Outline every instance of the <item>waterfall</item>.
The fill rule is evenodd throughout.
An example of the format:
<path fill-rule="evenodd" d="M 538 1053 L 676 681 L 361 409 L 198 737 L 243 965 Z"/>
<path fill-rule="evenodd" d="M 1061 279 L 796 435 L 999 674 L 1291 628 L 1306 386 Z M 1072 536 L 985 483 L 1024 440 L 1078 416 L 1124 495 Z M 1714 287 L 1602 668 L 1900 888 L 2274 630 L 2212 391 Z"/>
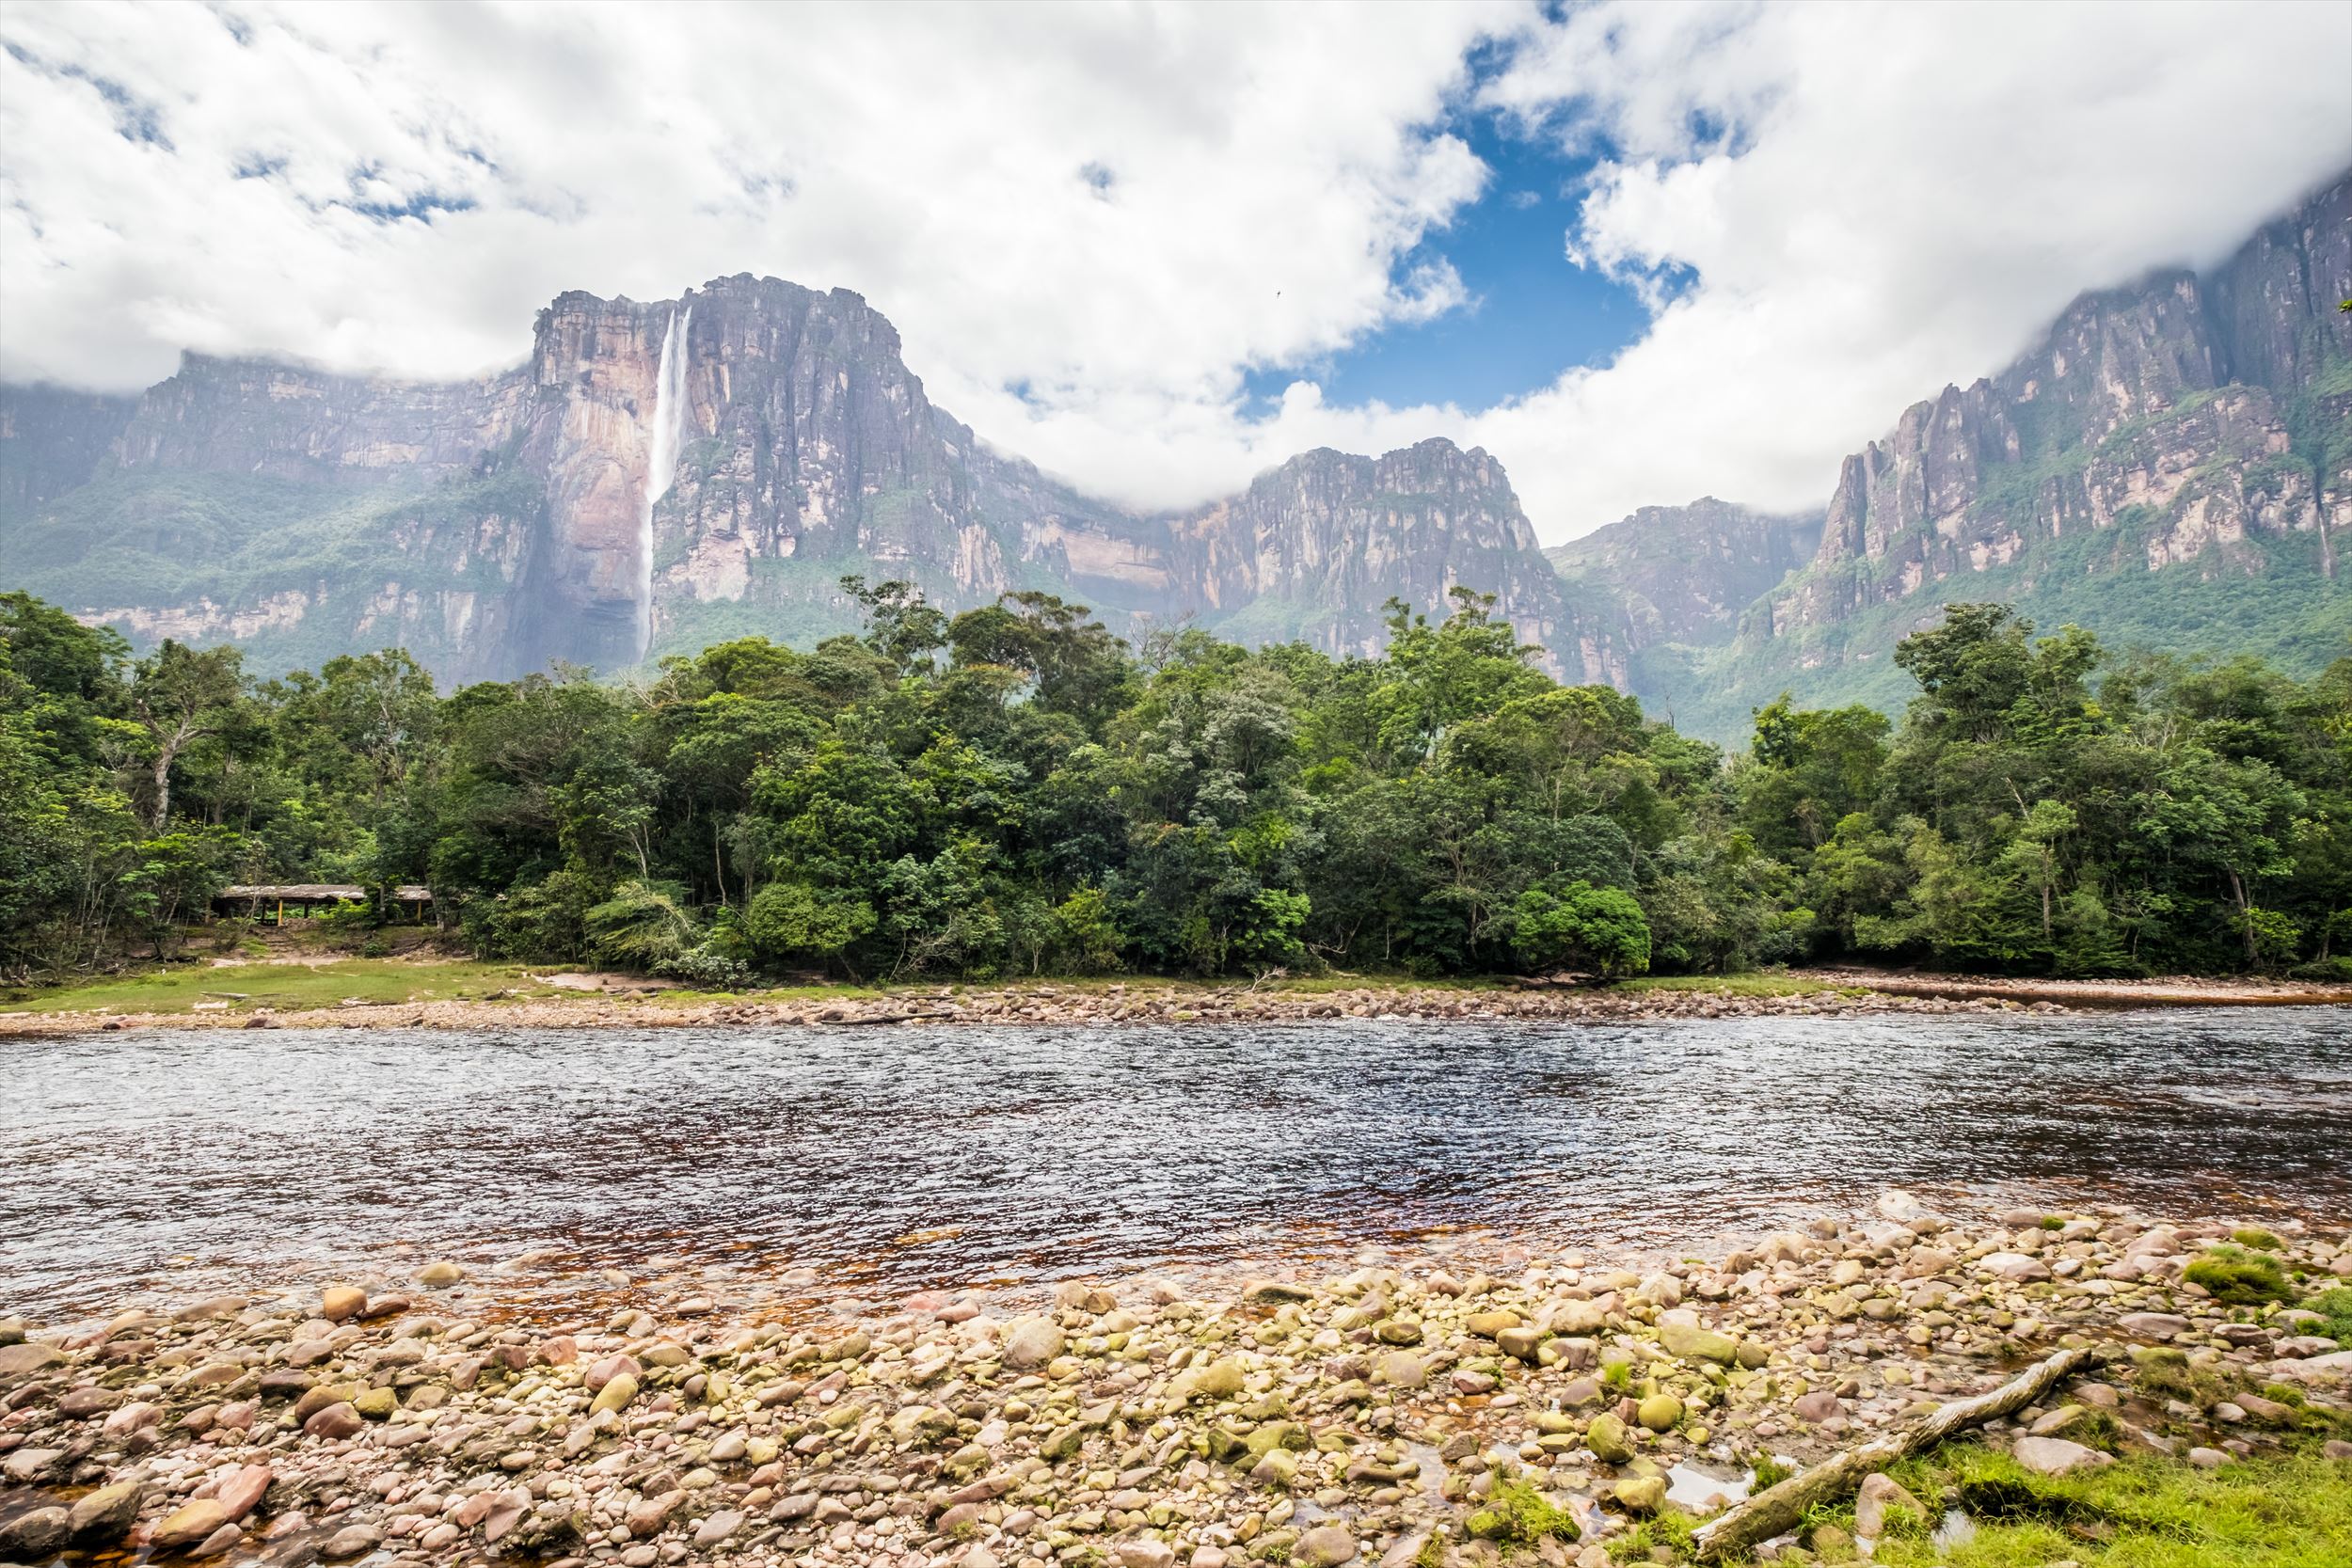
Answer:
<path fill-rule="evenodd" d="M 658 364 L 656 399 L 648 444 L 649 451 L 640 531 L 637 657 L 642 663 L 649 650 L 653 630 L 654 509 L 674 483 L 685 415 L 684 378 L 691 306 L 674 310 L 664 333 Z"/>

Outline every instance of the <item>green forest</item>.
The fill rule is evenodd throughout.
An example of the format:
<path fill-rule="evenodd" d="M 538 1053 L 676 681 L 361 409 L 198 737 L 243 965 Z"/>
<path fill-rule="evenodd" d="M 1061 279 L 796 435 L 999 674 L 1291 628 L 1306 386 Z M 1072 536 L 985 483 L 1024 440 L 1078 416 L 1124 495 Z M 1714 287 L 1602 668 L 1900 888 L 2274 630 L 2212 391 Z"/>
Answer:
<path fill-rule="evenodd" d="M 1249 649 L 1181 628 L 1128 645 L 1079 607 L 1036 593 L 949 617 L 906 584 L 846 579 L 865 626 L 802 652 L 752 637 L 665 660 L 650 684 L 614 684 L 571 669 L 447 692 L 397 649 L 262 679 L 232 646 L 132 648 L 24 593 L 0 596 L 0 972 L 17 985 L 177 956 L 184 930 L 232 882 L 427 883 L 449 939 L 485 957 L 604 965 L 723 990 L 812 974 L 866 981 L 1126 973 L 1249 976 L 1338 971 L 1429 976 L 1575 971 L 1599 979 L 1836 959 L 2065 976 L 2248 972 L 2352 979 L 2352 657 L 2300 683 L 2250 659 L 2207 665 L 2112 654 L 2072 626 L 2044 636 L 2002 605 L 1957 604 L 1895 655 L 1915 692 L 1899 723 L 1870 708 L 1762 707 L 1741 751 L 1686 737 L 1612 689 L 1558 685 L 1482 596 L 1461 589 L 1441 623 L 1391 605 L 1384 657 L 1335 658 L 1299 644 Z M 382 894 L 333 914 L 364 942 Z"/>

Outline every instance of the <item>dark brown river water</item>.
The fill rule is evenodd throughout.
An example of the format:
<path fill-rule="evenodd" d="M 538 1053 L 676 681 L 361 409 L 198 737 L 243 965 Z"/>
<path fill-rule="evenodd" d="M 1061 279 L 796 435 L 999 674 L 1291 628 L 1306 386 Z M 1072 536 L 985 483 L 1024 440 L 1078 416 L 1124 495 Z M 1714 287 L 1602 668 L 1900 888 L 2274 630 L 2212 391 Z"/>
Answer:
<path fill-rule="evenodd" d="M 2280 1008 L 2048 1017 L 1761 1019 L 1600 1026 L 1378 1021 L 1252 1027 L 446 1033 L 424 1031 L 149 1032 L 0 1045 L 0 1310 L 53 1318 L 331 1273 L 394 1278 L 423 1256 L 453 1256 L 480 1270 L 544 1247 L 571 1268 L 742 1280 L 786 1274 L 850 1296 L 1359 1253 L 1369 1245 L 1453 1250 L 1685 1247 L 1867 1204 L 1888 1184 L 1992 1201 L 2139 1203 L 2191 1212 L 2347 1212 L 2352 1197 L 2352 1011 Z"/>

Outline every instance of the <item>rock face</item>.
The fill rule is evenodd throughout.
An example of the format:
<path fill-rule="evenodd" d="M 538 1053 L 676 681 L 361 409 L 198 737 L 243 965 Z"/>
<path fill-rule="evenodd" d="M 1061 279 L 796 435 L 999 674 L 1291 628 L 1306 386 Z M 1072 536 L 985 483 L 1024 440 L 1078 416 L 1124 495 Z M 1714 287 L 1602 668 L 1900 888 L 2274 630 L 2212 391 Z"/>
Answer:
<path fill-rule="evenodd" d="M 1376 459 L 1312 451 L 1264 475 L 1241 495 L 1186 515 L 1144 516 L 1087 498 L 987 446 L 928 398 L 890 323 L 856 294 L 739 275 L 650 304 L 567 293 L 540 313 L 528 363 L 480 381 L 429 386 L 336 376 L 293 366 L 188 356 L 179 373 L 134 401 L 12 388 L 0 407 L 0 534 L 26 587 L 141 639 L 238 640 L 278 665 L 399 643 L 450 679 L 514 675 L 558 658 L 609 669 L 751 632 L 803 643 L 855 622 L 838 577 L 906 578 L 950 610 L 1040 587 L 1092 606 L 1122 632 L 1186 618 L 1249 641 L 1299 637 L 1336 654 L 1371 652 L 1382 643 L 1388 597 L 1440 616 L 1456 584 L 1492 593 L 1524 640 L 1552 644 L 1567 629 L 1564 600 L 1499 462 L 1437 440 Z M 1603 675 L 1602 661 L 1570 658 L 1571 673 Z"/>
<path fill-rule="evenodd" d="M 2308 539 L 2316 572 L 2333 581 L 2352 512 L 2352 317 L 2335 307 L 2352 294 L 2352 178 L 2343 180 L 2254 239 L 2210 279 L 2179 270 L 2076 301 L 2028 355 L 1995 375 L 1909 408 L 1888 437 L 1846 459 L 1811 569 L 1766 603 L 1753 630 L 1767 638 L 1827 629 L 1870 608 L 1920 597 L 1925 624 L 1951 594 L 1923 591 L 2012 565 L 2100 573 L 2152 571 L 2194 561 L 2201 575 L 2266 576 L 2274 564 L 2257 541 Z M 2071 539 L 2083 546 L 2061 562 L 2052 546 Z"/>
<path fill-rule="evenodd" d="M 1603 588 L 1624 610 L 1629 639 L 1650 638 L 1634 662 L 1632 689 L 1700 732 L 1738 738 L 1750 709 L 1790 689 L 1804 702 L 1899 705 L 1910 689 L 1890 661 L 1894 644 L 1958 601 L 2006 600 L 2047 628 L 2077 621 L 2114 644 L 2264 655 L 2305 673 L 2335 656 L 2352 621 L 2344 558 L 2352 525 L 2352 315 L 2336 308 L 2352 294 L 2352 174 L 2252 237 L 2226 264 L 2204 276 L 2176 269 L 2076 300 L 2025 356 L 1997 373 L 1912 405 L 1886 436 L 1845 460 L 1810 560 L 1733 615 L 1737 636 L 1719 636 L 1728 597 L 1749 584 L 1722 576 L 1724 559 L 1762 561 L 1748 515 L 1651 509 L 1603 533 L 1552 552 L 1565 574 Z M 1644 575 L 1629 536 L 1653 531 L 1656 566 Z M 2233 641 L 2215 647 L 2206 627 L 2230 623 Z"/>
<path fill-rule="evenodd" d="M 0 509 L 14 515 L 88 483 L 138 406 L 137 399 L 81 392 L 47 385 L 0 387 Z"/>
<path fill-rule="evenodd" d="M 1564 581 L 1575 634 L 1564 645 L 1574 647 L 1591 677 L 1648 696 L 1658 685 L 1642 656 L 1670 646 L 1709 647 L 1730 642 L 1748 606 L 1804 565 L 1818 547 L 1823 523 L 1820 514 L 1772 515 L 1708 496 L 1682 507 L 1648 506 L 1583 537 L 1544 552 Z"/>
<path fill-rule="evenodd" d="M 1259 478 L 1240 496 L 1171 521 L 1167 572 L 1175 602 L 1213 629 L 1245 641 L 1302 640 L 1333 655 L 1371 655 L 1386 643 L 1384 601 L 1392 596 L 1437 616 L 1455 585 L 1494 594 L 1522 640 L 1548 649 L 1571 679 L 1609 680 L 1605 656 L 1579 646 L 1559 581 L 1546 561 L 1500 463 L 1483 451 L 1435 438 L 1374 460 L 1319 448 Z"/>

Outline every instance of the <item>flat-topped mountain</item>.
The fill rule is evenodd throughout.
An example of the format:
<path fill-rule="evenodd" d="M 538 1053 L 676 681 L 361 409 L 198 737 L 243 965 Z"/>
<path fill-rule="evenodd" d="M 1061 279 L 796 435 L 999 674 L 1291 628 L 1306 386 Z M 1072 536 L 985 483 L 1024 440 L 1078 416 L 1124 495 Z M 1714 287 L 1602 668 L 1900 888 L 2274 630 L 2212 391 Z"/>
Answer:
<path fill-rule="evenodd" d="M 986 444 L 927 397 L 890 323 L 856 294 L 739 275 L 657 303 L 564 293 L 540 313 L 527 362 L 482 381 L 425 385 L 333 374 L 282 363 L 187 356 L 178 373 L 133 399 L 23 387 L 0 391 L 0 534 L 16 585 L 145 639 L 240 640 L 268 665 L 401 642 L 453 679 L 508 675 L 561 659 L 610 669 L 748 632 L 803 641 L 855 623 L 838 577 L 907 578 L 948 609 L 1034 587 L 1091 605 L 1120 631 L 1185 620 L 1251 641 L 1298 638 L 1339 655 L 1375 650 L 1391 596 L 1439 615 L 1457 583 L 1493 593 L 1525 641 L 1572 646 L 1562 593 L 1498 461 L 1438 439 L 1372 459 L 1319 450 L 1288 461 L 1234 496 L 1183 515 L 1138 515 L 1087 497 Z M 1606 679 L 1570 659 L 1566 674 Z"/>

